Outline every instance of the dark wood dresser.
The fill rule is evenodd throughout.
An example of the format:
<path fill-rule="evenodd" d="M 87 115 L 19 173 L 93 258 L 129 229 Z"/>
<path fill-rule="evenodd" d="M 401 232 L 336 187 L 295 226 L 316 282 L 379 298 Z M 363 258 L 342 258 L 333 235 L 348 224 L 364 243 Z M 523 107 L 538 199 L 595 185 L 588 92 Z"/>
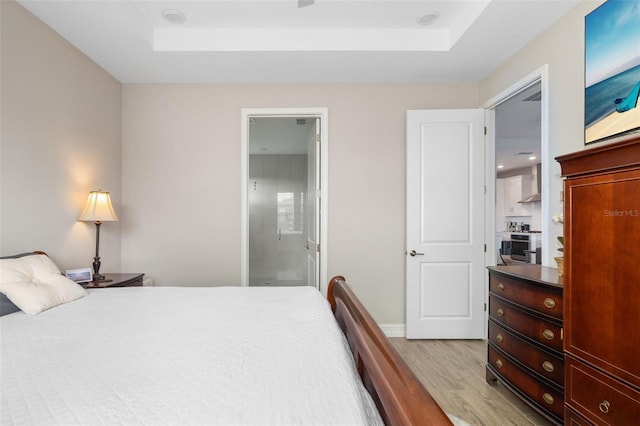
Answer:
<path fill-rule="evenodd" d="M 107 273 L 105 276 L 105 280 L 99 280 L 81 284 L 86 288 L 99 288 L 132 287 L 143 286 L 143 281 L 144 273 Z"/>
<path fill-rule="evenodd" d="M 630 140 L 602 146 L 558 157 L 565 178 L 564 189 L 565 199 L 564 216 L 565 290 L 564 309 L 565 313 L 566 395 L 566 424 L 583 425 L 640 425 L 640 136 Z"/>
<path fill-rule="evenodd" d="M 486 368 L 486 379 L 489 384 L 495 385 L 498 381 L 518 396 L 538 412 L 553 423 L 562 424 L 564 416 L 564 358 L 562 350 L 563 318 L 563 288 L 562 277 L 558 276 L 556 269 L 527 264 L 489 267 L 489 285 L 488 360 Z"/>

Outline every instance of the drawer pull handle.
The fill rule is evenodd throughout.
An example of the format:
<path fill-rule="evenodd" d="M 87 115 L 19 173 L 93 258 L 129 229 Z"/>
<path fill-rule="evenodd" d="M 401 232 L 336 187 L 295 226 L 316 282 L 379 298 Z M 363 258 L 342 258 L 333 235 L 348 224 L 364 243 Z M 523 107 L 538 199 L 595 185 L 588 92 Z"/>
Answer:
<path fill-rule="evenodd" d="M 497 310 L 497 314 L 500 316 L 504 316 L 504 310 L 501 308 L 500 308 Z"/>
<path fill-rule="evenodd" d="M 496 337 L 496 340 L 500 343 L 502 343 L 504 340 L 503 336 L 500 334 L 499 333 Z"/>
<path fill-rule="evenodd" d="M 552 405 L 553 404 L 555 400 L 554 400 L 553 396 L 548 393 L 544 393 L 542 396 L 544 402 L 550 405 Z"/>
<path fill-rule="evenodd" d="M 556 305 L 556 304 L 555 300 L 550 298 L 546 298 L 544 301 L 545 308 L 546 307 L 550 309 L 554 308 Z"/>
<path fill-rule="evenodd" d="M 606 414 L 608 413 L 610 408 L 610 403 L 607 401 L 605 400 L 599 404 L 599 408 L 601 412 Z"/>
<path fill-rule="evenodd" d="M 502 368 L 503 367 L 503 363 L 502 360 L 498 359 L 495 363 L 498 368 Z"/>
<path fill-rule="evenodd" d="M 550 373 L 554 371 L 555 369 L 554 365 L 550 362 L 548 361 L 544 361 L 542 364 L 542 368 L 546 371 Z"/>
<path fill-rule="evenodd" d="M 504 284 L 500 282 L 497 287 L 499 287 L 497 288 L 501 291 L 504 291 L 505 287 Z"/>
<path fill-rule="evenodd" d="M 545 339 L 549 340 L 553 340 L 555 336 L 553 332 L 551 330 L 547 329 L 545 329 L 542 334 Z"/>

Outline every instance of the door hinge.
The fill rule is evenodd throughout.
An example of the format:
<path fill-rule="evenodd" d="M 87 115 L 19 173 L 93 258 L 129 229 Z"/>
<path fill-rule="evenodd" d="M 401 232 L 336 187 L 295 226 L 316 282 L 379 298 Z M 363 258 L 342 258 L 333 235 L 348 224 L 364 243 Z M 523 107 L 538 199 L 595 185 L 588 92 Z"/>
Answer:
<path fill-rule="evenodd" d="M 484 189 L 484 193 L 486 196 L 487 192 L 487 187 L 485 184 Z"/>
<path fill-rule="evenodd" d="M 484 303 L 484 310 L 486 313 L 487 309 L 487 305 L 488 304 Z"/>
<path fill-rule="evenodd" d="M 484 126 L 484 135 L 487 135 L 487 128 L 488 127 Z"/>
<path fill-rule="evenodd" d="M 318 143 L 322 142 L 321 141 L 321 137 L 320 134 L 316 134 L 315 137 L 316 140 L 314 140 Z"/>
<path fill-rule="evenodd" d="M 486 254 L 487 250 L 487 245 L 485 242 L 484 247 L 484 251 Z"/>
<path fill-rule="evenodd" d="M 320 243 L 316 244 L 316 249 L 317 253 L 320 253 L 320 244 L 318 244 Z"/>

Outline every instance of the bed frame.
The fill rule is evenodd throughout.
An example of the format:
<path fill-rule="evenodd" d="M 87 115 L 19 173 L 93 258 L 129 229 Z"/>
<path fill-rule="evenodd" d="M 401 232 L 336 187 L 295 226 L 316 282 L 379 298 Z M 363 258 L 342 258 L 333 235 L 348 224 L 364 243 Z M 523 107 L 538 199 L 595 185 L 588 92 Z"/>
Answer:
<path fill-rule="evenodd" d="M 386 425 L 453 425 L 448 417 L 393 347 L 379 327 L 348 286 L 343 276 L 335 276 L 330 280 L 327 296 L 337 321 L 346 337 L 354 357 L 357 369 L 366 388 L 371 395 Z"/>

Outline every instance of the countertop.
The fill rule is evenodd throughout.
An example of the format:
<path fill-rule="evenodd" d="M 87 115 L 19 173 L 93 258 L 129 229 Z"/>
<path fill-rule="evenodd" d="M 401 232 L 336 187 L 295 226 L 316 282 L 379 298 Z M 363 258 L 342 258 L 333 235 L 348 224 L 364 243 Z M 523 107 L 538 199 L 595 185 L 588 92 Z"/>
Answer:
<path fill-rule="evenodd" d="M 491 270 L 506 275 L 559 287 L 563 287 L 563 277 L 558 276 L 558 269 L 546 267 L 540 265 L 532 264 L 515 264 L 513 265 L 501 265 L 487 267 Z"/>

